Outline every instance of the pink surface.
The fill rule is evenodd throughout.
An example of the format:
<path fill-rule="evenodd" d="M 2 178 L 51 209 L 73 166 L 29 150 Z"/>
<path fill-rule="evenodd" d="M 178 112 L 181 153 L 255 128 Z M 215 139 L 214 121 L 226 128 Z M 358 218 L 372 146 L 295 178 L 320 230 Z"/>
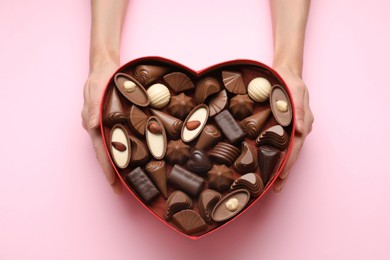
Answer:
<path fill-rule="evenodd" d="M 89 1 L 0 1 L 0 98 L 1 124 L 0 239 L 0 259 L 287 259 L 390 259 L 390 220 L 390 171 L 387 165 L 390 142 L 389 104 L 390 34 L 389 1 L 313 1 L 308 25 L 304 77 L 310 89 L 311 103 L 316 119 L 313 130 L 283 191 L 278 194 L 270 193 L 232 224 L 200 240 L 192 241 L 174 232 L 152 216 L 128 194 L 114 195 L 99 168 L 87 135 L 81 126 L 82 87 L 87 74 L 89 31 Z M 143 56 L 156 55 L 171 58 L 196 70 L 222 61 L 238 58 L 257 59 L 270 65 L 272 58 L 272 43 L 268 1 L 251 0 L 235 1 L 214 0 L 202 5 L 199 1 L 170 1 L 135 0 L 130 3 L 123 39 L 122 62 Z"/>

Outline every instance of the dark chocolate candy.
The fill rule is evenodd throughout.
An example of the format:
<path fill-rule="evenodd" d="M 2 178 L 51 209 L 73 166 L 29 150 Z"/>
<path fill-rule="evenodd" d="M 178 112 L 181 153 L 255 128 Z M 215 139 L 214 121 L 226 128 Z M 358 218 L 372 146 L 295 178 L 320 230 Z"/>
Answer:
<path fill-rule="evenodd" d="M 174 215 L 173 214 L 172 221 L 186 234 L 193 234 L 199 232 L 204 231 L 207 229 L 207 225 L 205 222 L 198 213 L 192 210 L 188 209 L 179 212 Z"/>
<path fill-rule="evenodd" d="M 246 88 L 244 83 L 242 77 L 241 73 L 238 72 L 224 71 L 222 73 L 223 82 L 227 90 L 232 93 L 239 94 L 246 94 Z"/>
<path fill-rule="evenodd" d="M 210 150 L 208 154 L 212 160 L 218 163 L 227 165 L 229 166 L 236 160 L 240 153 L 240 150 L 236 147 L 235 146 L 228 143 L 223 142 L 219 142 L 214 148 Z"/>
<path fill-rule="evenodd" d="M 246 189 L 239 189 L 231 192 L 225 196 L 217 203 L 212 212 L 212 219 L 217 222 L 225 221 L 232 218 L 242 211 L 249 202 L 250 194 Z"/>
<path fill-rule="evenodd" d="M 168 74 L 163 77 L 168 86 L 177 93 L 183 92 L 195 88 L 194 84 L 189 77 L 185 74 L 181 72 L 173 72 Z"/>
<path fill-rule="evenodd" d="M 158 190 L 142 169 L 139 167 L 137 167 L 126 176 L 126 182 L 134 189 L 136 193 L 145 203 L 149 203 L 150 202 L 159 196 L 160 192 Z"/>
<path fill-rule="evenodd" d="M 191 150 L 190 146 L 184 143 L 183 141 L 179 139 L 180 140 L 173 140 L 169 141 L 167 148 L 167 152 L 165 158 L 168 159 L 166 160 L 172 164 L 178 164 L 182 165 L 187 161 L 191 154 L 190 151 Z"/>
<path fill-rule="evenodd" d="M 170 115 L 155 109 L 150 109 L 151 112 L 160 119 L 164 126 L 167 134 L 171 139 L 178 139 L 180 136 L 181 131 L 183 123 L 183 121 Z"/>
<path fill-rule="evenodd" d="M 235 120 L 228 110 L 224 110 L 218 114 L 214 117 L 215 121 L 228 140 L 233 144 L 242 140 L 245 136 L 245 134 Z"/>
<path fill-rule="evenodd" d="M 192 200 L 188 195 L 183 192 L 178 190 L 172 193 L 167 200 L 166 204 L 165 215 L 165 219 L 169 221 L 173 215 L 182 210 L 189 209 L 193 208 L 193 202 Z"/>
<path fill-rule="evenodd" d="M 234 163 L 233 165 L 233 169 L 238 173 L 243 174 L 251 172 L 256 172 L 256 171 L 258 167 L 258 160 L 255 152 L 246 142 L 242 142 L 241 149 L 241 153 Z"/>
<path fill-rule="evenodd" d="M 165 161 L 155 161 L 153 160 L 146 164 L 145 169 L 146 172 L 163 196 L 165 198 L 167 198 L 167 169 Z"/>
<path fill-rule="evenodd" d="M 192 100 L 192 96 L 191 98 L 183 93 L 178 94 L 180 95 L 172 96 L 167 110 L 171 115 L 179 118 L 182 119 L 186 118 L 187 116 L 192 110 L 195 106 Z"/>
<path fill-rule="evenodd" d="M 126 122 L 126 117 L 116 88 L 114 87 L 113 87 L 110 94 L 106 105 L 104 111 L 103 119 L 103 123 L 109 126 L 112 126 L 119 123 L 123 123 Z"/>
<path fill-rule="evenodd" d="M 186 164 L 186 168 L 189 170 L 202 175 L 206 173 L 211 169 L 212 165 L 212 164 L 207 155 L 203 150 L 195 149 L 193 149 L 190 157 Z"/>
<path fill-rule="evenodd" d="M 208 173 L 208 178 L 209 182 L 208 184 L 209 188 L 216 190 L 220 192 L 223 192 L 228 190 L 233 182 L 234 181 L 233 172 L 230 168 L 224 165 L 213 165 L 211 170 Z"/>
<path fill-rule="evenodd" d="M 134 69 L 134 74 L 138 81 L 144 86 L 146 86 L 160 78 L 170 70 L 166 67 L 159 66 L 153 65 L 139 65 Z"/>
<path fill-rule="evenodd" d="M 221 85 L 218 80 L 212 77 L 206 77 L 202 79 L 201 79 L 197 84 L 194 96 L 196 104 L 200 104 L 205 103 L 206 99 L 210 96 L 217 93 L 221 90 Z"/>
<path fill-rule="evenodd" d="M 292 118 L 292 108 L 290 100 L 286 90 L 281 86 L 279 85 L 274 85 L 271 90 L 270 97 L 270 103 L 271 109 L 275 119 L 279 124 L 283 126 L 287 126 L 291 124 Z"/>
<path fill-rule="evenodd" d="M 216 191 L 209 189 L 203 190 L 199 197 L 198 202 L 199 213 L 204 220 L 208 223 L 212 223 L 211 213 L 213 209 L 216 204 L 221 198 L 221 194 Z"/>
<path fill-rule="evenodd" d="M 280 156 L 281 152 L 277 149 L 269 146 L 260 146 L 258 149 L 258 157 L 260 173 L 262 179 L 264 184 L 266 185 L 270 179 L 271 175 L 272 176 L 279 161 Z"/>
<path fill-rule="evenodd" d="M 124 73 L 117 73 L 114 78 L 115 84 L 123 96 L 127 99 L 134 104 L 144 107 L 149 105 L 150 101 L 149 97 L 146 92 L 145 88 L 135 79 L 129 75 L 128 75 Z"/>
<path fill-rule="evenodd" d="M 135 131 L 141 135 L 144 135 L 145 133 L 146 124 L 148 119 L 148 116 L 140 109 L 135 105 L 132 105 L 129 112 L 128 120 L 129 124 Z"/>
<path fill-rule="evenodd" d="M 266 108 L 266 109 L 259 112 L 253 115 L 248 117 L 241 121 L 241 127 L 244 132 L 249 138 L 254 139 L 259 135 L 264 125 L 268 118 L 271 113 L 271 109 L 270 108 Z"/>
<path fill-rule="evenodd" d="M 264 184 L 262 180 L 258 174 L 252 173 L 248 173 L 244 175 L 243 175 L 239 178 L 235 180 L 231 186 L 230 190 L 244 189 L 248 190 L 250 193 L 251 197 L 255 198 L 259 196 L 262 192 L 264 188 Z"/>
<path fill-rule="evenodd" d="M 249 98 L 250 97 L 246 94 L 242 95 L 237 95 L 233 97 L 230 101 L 229 110 L 233 116 L 234 118 L 241 119 L 253 114 L 254 108 L 254 102 Z"/>
<path fill-rule="evenodd" d="M 197 196 L 203 188 L 205 183 L 204 179 L 194 173 L 189 171 L 177 164 L 175 164 L 172 169 L 168 176 L 168 182 L 192 196 Z"/>
<path fill-rule="evenodd" d="M 216 144 L 222 137 L 222 136 L 219 130 L 214 126 L 210 124 L 207 124 L 202 131 L 198 140 L 195 146 L 195 148 L 205 150 L 207 150 Z"/>
<path fill-rule="evenodd" d="M 228 102 L 228 98 L 226 90 L 223 90 L 209 97 L 207 102 L 209 107 L 210 112 L 209 113 L 210 116 L 213 116 L 217 114 L 222 111 L 226 107 Z"/>

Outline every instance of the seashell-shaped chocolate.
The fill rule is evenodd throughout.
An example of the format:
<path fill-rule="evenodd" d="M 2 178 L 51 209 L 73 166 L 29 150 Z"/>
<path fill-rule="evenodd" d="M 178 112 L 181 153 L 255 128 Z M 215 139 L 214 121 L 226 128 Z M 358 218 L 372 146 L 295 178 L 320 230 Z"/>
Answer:
<path fill-rule="evenodd" d="M 234 163 L 233 165 L 233 169 L 238 173 L 243 174 L 251 172 L 256 172 L 256 171 L 258 167 L 258 160 L 256 154 L 256 153 L 246 142 L 242 142 L 241 149 L 241 153 Z"/>
<path fill-rule="evenodd" d="M 252 198 L 256 198 L 257 197 L 261 194 L 264 188 L 264 184 L 262 180 L 258 174 L 252 173 L 248 173 L 244 175 L 234 181 L 230 188 L 231 190 L 244 189 L 245 189 L 249 191 Z"/>
<path fill-rule="evenodd" d="M 195 86 L 194 84 L 189 77 L 185 74 L 181 72 L 173 72 L 168 74 L 163 77 L 168 86 L 177 93 L 183 92 L 194 88 Z"/>
<path fill-rule="evenodd" d="M 146 92 L 149 97 L 150 101 L 150 105 L 151 107 L 160 109 L 164 107 L 169 103 L 171 95 L 170 94 L 169 90 L 165 85 L 158 83 L 156 83 L 149 87 Z"/>
<path fill-rule="evenodd" d="M 131 144 L 127 131 L 124 126 L 123 126 L 119 124 L 115 124 L 111 130 L 110 135 L 110 144 L 109 144 L 111 156 L 116 166 L 121 169 L 124 169 L 129 165 L 131 157 L 132 151 Z"/>
<path fill-rule="evenodd" d="M 146 86 L 160 78 L 168 72 L 170 70 L 166 67 L 159 66 L 153 65 L 139 65 L 134 69 L 134 74 L 136 78 L 142 85 Z"/>
<path fill-rule="evenodd" d="M 292 118 L 292 106 L 288 95 L 287 92 L 282 86 L 278 85 L 274 85 L 271 90 L 270 99 L 270 104 L 273 115 L 275 119 L 279 124 L 283 126 L 287 126 L 291 124 Z"/>
<path fill-rule="evenodd" d="M 191 149 L 189 145 L 185 144 L 182 140 L 178 139 L 180 140 L 173 140 L 169 141 L 165 158 L 172 164 L 178 164 L 183 165 L 188 159 L 191 155 L 190 150 Z"/>
<path fill-rule="evenodd" d="M 283 150 L 287 148 L 289 142 L 289 138 L 287 133 L 282 126 L 278 125 L 276 125 L 267 129 L 260 134 L 256 140 L 256 144 L 257 146 L 268 145 L 272 146 L 280 150 Z"/>
<path fill-rule="evenodd" d="M 149 97 L 146 92 L 146 91 L 140 82 L 139 82 L 131 76 L 124 73 L 117 73 L 114 77 L 114 81 L 116 86 L 123 96 L 131 102 L 136 105 L 144 107 L 149 105 L 150 101 Z"/>
<path fill-rule="evenodd" d="M 199 213 L 204 220 L 208 223 L 212 223 L 211 213 L 213 209 L 216 204 L 221 198 L 221 194 L 216 191 L 210 189 L 206 189 L 201 193 L 199 197 L 198 202 Z"/>
<path fill-rule="evenodd" d="M 145 136 L 148 148 L 153 157 L 158 160 L 162 159 L 165 155 L 167 147 L 167 142 L 165 129 L 163 126 L 162 122 L 155 116 L 151 116 L 148 120 L 146 125 Z M 151 127 L 153 124 L 157 124 L 161 129 L 161 133 L 154 132 Z"/>
<path fill-rule="evenodd" d="M 160 193 L 146 174 L 140 167 L 137 167 L 129 173 L 126 177 L 126 181 L 132 188 L 141 199 L 146 203 L 148 203 L 157 198 L 160 194 Z"/>
<path fill-rule="evenodd" d="M 122 104 L 119 97 L 117 90 L 114 86 L 111 90 L 107 103 L 104 110 L 103 121 L 104 125 L 112 126 L 119 123 L 125 123 L 126 121 L 127 120 L 123 110 Z"/>
<path fill-rule="evenodd" d="M 149 151 L 145 144 L 139 139 L 135 137 L 130 135 L 129 137 L 131 144 L 132 150 L 131 152 L 132 154 L 130 162 L 132 166 L 138 165 L 142 165 L 146 163 L 149 159 Z"/>
<path fill-rule="evenodd" d="M 186 164 L 186 168 L 191 171 L 201 175 L 205 174 L 205 173 L 211 169 L 212 165 L 212 164 L 207 155 L 203 150 L 195 149 L 194 148 L 189 159 Z"/>
<path fill-rule="evenodd" d="M 253 114 L 254 106 L 254 102 L 249 98 L 250 97 L 246 94 L 242 95 L 237 95 L 233 97 L 230 101 L 229 110 L 233 116 L 234 118 L 241 119 Z"/>
<path fill-rule="evenodd" d="M 167 198 L 167 168 L 165 163 L 166 162 L 162 160 L 160 161 L 155 161 L 153 160 L 146 164 L 145 169 L 146 172 L 156 186 L 163 196 L 165 198 Z"/>
<path fill-rule="evenodd" d="M 216 162 L 222 164 L 229 166 L 236 160 L 240 153 L 240 150 L 236 147 L 235 146 L 228 143 L 223 142 L 219 142 L 214 148 L 210 150 L 208 154 L 211 159 Z"/>
<path fill-rule="evenodd" d="M 185 234 L 193 234 L 199 232 L 204 231 L 207 229 L 207 225 L 205 222 L 198 213 L 192 210 L 188 209 L 179 212 L 174 215 L 173 215 L 172 219 L 173 223 L 179 227 Z"/>
<path fill-rule="evenodd" d="M 222 192 L 227 191 L 233 182 L 234 181 L 233 172 L 230 168 L 225 165 L 218 165 L 214 164 L 209 172 L 208 171 L 209 188 Z"/>
<path fill-rule="evenodd" d="M 263 102 L 267 100 L 268 100 L 271 89 L 271 84 L 266 78 L 262 77 L 257 77 L 253 79 L 252 79 L 248 85 L 248 94 L 250 98 L 257 102 Z"/>
<path fill-rule="evenodd" d="M 271 113 L 271 109 L 270 108 L 266 108 L 266 109 L 259 112 L 242 120 L 240 124 L 242 129 L 248 138 L 255 139 L 260 133 L 265 123 L 269 117 Z"/>
<path fill-rule="evenodd" d="M 219 130 L 214 126 L 210 124 L 209 124 L 204 127 L 204 128 L 201 133 L 199 138 L 195 146 L 196 149 L 207 150 L 215 145 L 222 137 L 222 136 Z"/>
<path fill-rule="evenodd" d="M 241 73 L 237 72 L 227 71 L 223 71 L 222 74 L 223 83 L 228 91 L 235 94 L 246 94 L 246 88 L 244 83 L 242 77 Z"/>
<path fill-rule="evenodd" d="M 193 204 L 192 200 L 188 195 L 183 192 L 178 190 L 178 191 L 173 192 L 168 198 L 166 204 L 165 215 L 165 219 L 169 221 L 173 215 L 182 210 L 189 209 L 193 208 Z"/>
<path fill-rule="evenodd" d="M 191 98 L 183 93 L 178 94 L 180 95 L 172 96 L 171 99 L 170 103 L 168 106 L 168 111 L 171 115 L 181 119 L 184 119 L 192 110 L 195 106 L 192 100 L 192 96 Z"/>
<path fill-rule="evenodd" d="M 250 198 L 250 192 L 244 189 L 239 189 L 233 191 L 229 193 L 225 196 L 217 203 L 212 212 L 212 219 L 217 222 L 222 222 L 231 219 L 242 211 L 248 203 Z M 235 207 L 230 207 L 232 203 Z"/>
<path fill-rule="evenodd" d="M 268 146 L 260 146 L 258 149 L 258 157 L 260 173 L 262 179 L 264 184 L 266 185 L 270 179 L 270 178 L 274 173 L 276 167 L 279 161 L 281 153 L 278 149 Z"/>
<path fill-rule="evenodd" d="M 165 128 L 167 135 L 172 139 L 176 139 L 180 137 L 180 135 L 183 124 L 182 120 L 181 120 L 163 112 L 154 109 L 150 109 L 151 112 L 161 120 Z"/>
<path fill-rule="evenodd" d="M 148 116 L 141 110 L 135 105 L 132 105 L 129 112 L 128 120 L 129 124 L 135 131 L 141 135 L 144 135 L 145 133 L 146 125 L 148 118 Z"/>
<path fill-rule="evenodd" d="M 181 133 L 181 139 L 185 142 L 190 142 L 193 140 L 200 134 L 207 122 L 209 114 L 209 110 L 207 105 L 203 104 L 201 104 L 194 108 L 187 117 L 184 122 L 183 125 Z M 187 123 L 193 121 L 198 121 L 200 122 L 199 126 L 194 129 L 189 129 Z"/>
<path fill-rule="evenodd" d="M 210 96 L 217 93 L 221 90 L 221 85 L 218 80 L 212 77 L 205 77 L 199 81 L 196 87 L 196 88 L 194 96 L 196 104 L 200 104 L 205 103 L 206 99 Z"/>
<path fill-rule="evenodd" d="M 226 107 L 228 102 L 228 98 L 226 90 L 223 90 L 209 97 L 208 103 L 209 109 L 210 110 L 209 113 L 210 116 L 213 116 L 217 114 L 222 111 Z"/>

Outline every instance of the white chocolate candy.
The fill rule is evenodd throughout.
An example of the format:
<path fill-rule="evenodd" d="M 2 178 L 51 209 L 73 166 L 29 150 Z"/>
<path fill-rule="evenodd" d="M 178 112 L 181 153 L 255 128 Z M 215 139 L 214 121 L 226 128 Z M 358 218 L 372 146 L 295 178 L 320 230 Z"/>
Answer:
<path fill-rule="evenodd" d="M 150 105 L 154 108 L 160 109 L 164 107 L 169 103 L 170 99 L 170 94 L 169 90 L 165 85 L 158 83 L 151 85 L 147 90 L 147 95 L 149 96 L 150 100 Z"/>
<path fill-rule="evenodd" d="M 288 110 L 288 105 L 286 101 L 282 100 L 278 100 L 277 102 L 276 100 L 276 105 L 278 110 L 281 112 L 287 112 Z"/>
<path fill-rule="evenodd" d="M 125 81 L 123 85 L 124 88 L 126 92 L 133 92 L 135 90 L 136 86 L 137 85 L 133 82 L 129 80 L 127 81 Z"/>
<path fill-rule="evenodd" d="M 266 78 L 261 77 L 257 77 L 253 79 L 249 82 L 248 89 L 248 94 L 254 101 L 258 102 L 262 102 L 266 101 L 269 97 L 270 92 L 272 87 L 270 83 Z"/>
<path fill-rule="evenodd" d="M 125 128 L 121 125 L 115 125 L 112 130 L 111 133 L 111 144 L 110 149 L 111 155 L 115 164 L 118 166 L 116 167 L 123 169 L 127 167 L 130 161 L 131 153 L 130 148 L 131 150 L 130 143 L 130 142 Z M 125 147 L 124 149 L 119 149 L 119 150 L 115 148 L 115 143 L 118 143 Z"/>
<path fill-rule="evenodd" d="M 148 148 L 153 157 L 158 160 L 162 159 L 165 155 L 167 147 L 166 133 L 164 127 L 162 123 L 157 117 L 153 116 L 152 116 L 147 120 L 147 125 L 145 131 L 145 136 Z M 155 132 L 150 129 L 150 127 L 152 123 L 156 123 L 157 125 L 161 127 L 161 133 L 153 133 Z"/>
<path fill-rule="evenodd" d="M 237 210 L 239 203 L 237 199 L 238 198 L 232 198 L 228 200 L 225 205 L 228 210 L 233 212 Z"/>
<path fill-rule="evenodd" d="M 209 114 L 209 110 L 207 106 L 208 105 L 201 104 L 194 108 L 187 117 L 184 123 L 182 128 L 181 137 L 184 142 L 189 142 L 193 140 L 200 134 L 207 122 Z M 193 122 L 197 120 L 200 124 L 195 129 L 191 129 L 187 128 L 187 122 Z"/>

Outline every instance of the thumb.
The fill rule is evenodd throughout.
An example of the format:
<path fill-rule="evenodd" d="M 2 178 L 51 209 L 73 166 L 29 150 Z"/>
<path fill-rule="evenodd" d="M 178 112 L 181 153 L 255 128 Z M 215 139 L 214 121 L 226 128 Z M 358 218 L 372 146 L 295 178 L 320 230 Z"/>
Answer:
<path fill-rule="evenodd" d="M 89 119 L 88 126 L 90 129 L 97 128 L 99 125 L 99 114 L 100 116 L 99 108 L 100 110 L 99 103 L 97 102 L 91 102 L 90 106 L 89 107 Z"/>
<path fill-rule="evenodd" d="M 303 103 L 302 105 L 300 100 L 298 103 L 297 101 L 295 106 L 296 114 L 296 131 L 302 134 L 303 134 L 304 130 L 304 125 L 305 111 L 303 107 Z"/>

